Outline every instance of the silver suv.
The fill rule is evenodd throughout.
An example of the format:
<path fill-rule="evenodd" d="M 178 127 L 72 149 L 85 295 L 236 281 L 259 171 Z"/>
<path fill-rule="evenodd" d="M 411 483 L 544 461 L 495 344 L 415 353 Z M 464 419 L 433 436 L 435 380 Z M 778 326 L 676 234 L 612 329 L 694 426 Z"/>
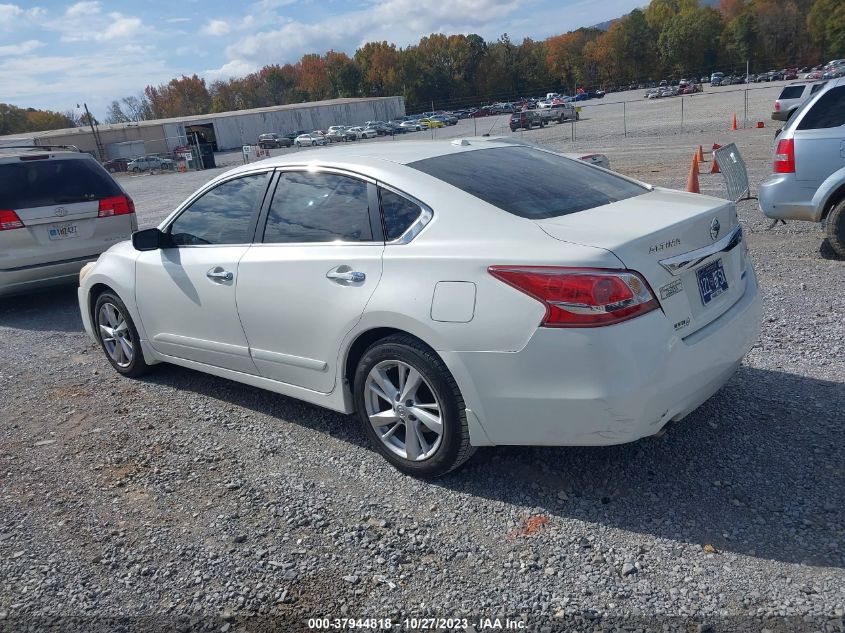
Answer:
<path fill-rule="evenodd" d="M 787 121 L 803 102 L 820 90 L 826 85 L 826 81 L 819 82 L 805 81 L 803 82 L 795 82 L 784 87 L 775 102 L 771 118 L 775 120 L 783 121 Z"/>
<path fill-rule="evenodd" d="M 827 235 L 831 246 L 838 255 L 845 257 L 845 77 L 834 80 L 799 107 L 776 138 L 773 167 L 774 173 L 759 186 L 759 198 L 761 209 L 766 216 L 775 219 L 789 219 L 825 223 Z"/>
<path fill-rule="evenodd" d="M 0 147 L 0 296 L 19 293 L 45 286 L 76 282 L 81 268 L 115 243 L 128 239 L 137 228 L 133 202 L 103 167 L 92 157 L 73 148 L 43 147 Z"/>

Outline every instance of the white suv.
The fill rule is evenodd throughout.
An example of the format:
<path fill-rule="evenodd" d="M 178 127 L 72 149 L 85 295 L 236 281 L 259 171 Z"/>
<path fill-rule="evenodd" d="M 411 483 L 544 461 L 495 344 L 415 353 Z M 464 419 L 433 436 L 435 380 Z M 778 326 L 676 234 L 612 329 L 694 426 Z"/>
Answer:
<path fill-rule="evenodd" d="M 83 265 L 94 260 L 113 244 L 127 239 L 138 228 L 132 200 L 95 159 L 72 148 L 40 147 L 0 148 L 0 296 L 18 293 L 45 286 L 75 282 Z"/>

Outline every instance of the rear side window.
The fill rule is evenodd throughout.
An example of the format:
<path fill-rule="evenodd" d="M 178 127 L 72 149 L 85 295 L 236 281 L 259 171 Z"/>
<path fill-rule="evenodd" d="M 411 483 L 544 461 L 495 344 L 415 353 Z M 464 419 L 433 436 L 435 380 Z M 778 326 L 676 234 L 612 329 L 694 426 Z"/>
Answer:
<path fill-rule="evenodd" d="M 470 151 L 435 157 L 411 163 L 408 165 L 441 180 L 503 210 L 520 217 L 537 220 L 561 216 L 612 203 L 646 193 L 648 189 L 615 175 L 600 171 L 576 160 L 568 159 L 556 154 L 524 146 L 514 146 Z"/>
<path fill-rule="evenodd" d="M 805 87 L 803 86 L 786 86 L 782 91 L 779 98 L 784 100 L 789 99 L 797 99 L 801 97 L 804 91 Z"/>
<path fill-rule="evenodd" d="M 370 222 L 369 202 L 366 182 L 340 174 L 306 172 L 286 172 L 279 180 L 268 215 L 263 242 L 268 243 L 298 243 L 342 241 L 346 242 L 373 241 L 373 234 Z"/>
<path fill-rule="evenodd" d="M 169 231 L 175 245 L 212 245 L 243 244 L 252 242 L 254 222 L 266 188 L 268 173 L 263 173 L 244 177 L 224 182 L 205 193 L 180 214 L 170 227 Z"/>
<path fill-rule="evenodd" d="M 805 114 L 797 127 L 798 130 L 831 128 L 845 125 L 845 85 L 833 88 L 821 95 L 818 99 Z"/>
<path fill-rule="evenodd" d="M 422 213 L 421 207 L 417 204 L 406 198 L 387 189 L 379 188 L 385 224 L 387 241 L 391 241 L 399 238 L 412 226 Z"/>
<path fill-rule="evenodd" d="M 823 88 L 826 84 L 826 82 L 822 83 L 814 84 L 811 88 L 810 94 L 812 95 L 814 94 Z"/>
<path fill-rule="evenodd" d="M 113 178 L 92 159 L 73 158 L 62 160 L 31 160 L 0 164 L 0 209 L 22 209 L 95 200 L 123 194 Z"/>

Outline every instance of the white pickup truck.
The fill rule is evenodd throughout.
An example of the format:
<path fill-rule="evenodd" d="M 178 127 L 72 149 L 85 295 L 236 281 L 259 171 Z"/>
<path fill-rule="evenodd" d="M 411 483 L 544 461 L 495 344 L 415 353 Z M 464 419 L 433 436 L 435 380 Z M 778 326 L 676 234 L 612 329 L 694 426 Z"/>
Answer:
<path fill-rule="evenodd" d="M 573 103 L 564 103 L 560 104 L 554 104 L 545 107 L 541 106 L 536 111 L 544 123 L 548 123 L 552 121 L 556 121 L 562 123 L 567 120 L 579 120 L 579 115 Z"/>

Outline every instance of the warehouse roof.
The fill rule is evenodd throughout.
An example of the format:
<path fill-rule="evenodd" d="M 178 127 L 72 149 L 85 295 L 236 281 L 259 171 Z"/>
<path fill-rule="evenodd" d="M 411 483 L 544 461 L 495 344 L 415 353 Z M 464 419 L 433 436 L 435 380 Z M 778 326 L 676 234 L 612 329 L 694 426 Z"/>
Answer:
<path fill-rule="evenodd" d="M 296 110 L 310 108 L 389 100 L 399 98 L 393 97 L 344 98 L 280 105 L 249 109 L 160 119 L 154 119 L 138 122 L 110 124 L 98 124 L 98 128 L 101 132 L 111 130 L 122 130 L 128 126 L 135 127 L 152 127 L 170 123 L 198 123 L 216 119 L 289 110 Z M 52 136 L 63 136 L 74 133 L 81 128 L 67 128 L 38 132 L 13 134 L 7 137 L 0 136 L 0 140 L 16 138 L 20 140 L 24 138 L 48 138 Z M 81 129 L 91 130 L 87 126 Z"/>

